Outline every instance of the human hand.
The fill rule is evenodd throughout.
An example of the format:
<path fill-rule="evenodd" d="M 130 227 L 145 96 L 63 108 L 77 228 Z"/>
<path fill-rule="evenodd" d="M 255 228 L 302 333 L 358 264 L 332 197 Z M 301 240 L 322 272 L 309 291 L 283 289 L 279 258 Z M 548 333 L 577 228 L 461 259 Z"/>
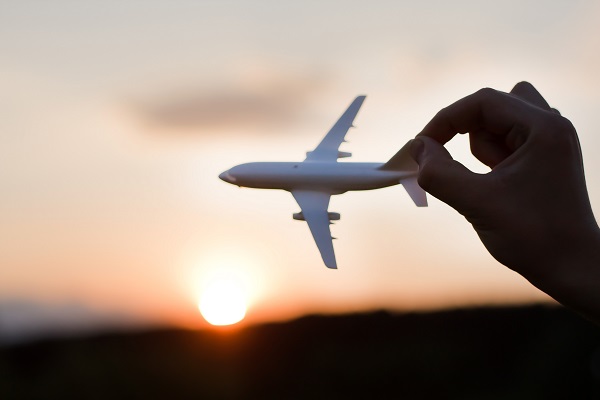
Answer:
<path fill-rule="evenodd" d="M 549 105 L 531 84 L 522 81 L 509 93 L 488 89 L 483 89 L 454 103 L 440 111 L 416 137 L 411 145 L 411 153 L 419 165 L 419 183 L 424 190 L 453 207 L 471 223 L 485 246 L 498 261 L 523 275 L 535 285 L 561 301 L 572 304 L 572 295 L 567 293 L 580 289 L 584 279 L 595 279 L 595 291 L 600 293 L 600 262 L 591 266 L 589 259 L 600 260 L 595 254 L 600 244 L 600 235 L 590 204 L 585 182 L 581 153 L 576 132 L 572 124 Z M 452 158 L 443 146 L 457 134 L 469 132 L 471 151 L 476 158 L 492 169 L 487 175 L 474 173 Z"/>

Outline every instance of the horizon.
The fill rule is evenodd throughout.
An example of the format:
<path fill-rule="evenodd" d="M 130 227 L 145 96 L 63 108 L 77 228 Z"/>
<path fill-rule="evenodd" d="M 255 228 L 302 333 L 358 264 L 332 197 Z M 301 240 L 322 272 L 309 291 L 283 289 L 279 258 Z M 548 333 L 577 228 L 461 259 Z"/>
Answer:
<path fill-rule="evenodd" d="M 14 336 L 7 335 L 0 337 L 0 349 L 6 349 L 34 345 L 47 342 L 66 342 L 74 340 L 85 340 L 108 336 L 127 336 L 166 331 L 196 332 L 228 336 L 231 335 L 238 336 L 254 329 L 273 326 L 292 325 L 302 321 L 311 320 L 333 320 L 351 318 L 367 318 L 384 315 L 393 318 L 403 318 L 409 316 L 433 318 L 444 315 L 454 315 L 458 313 L 492 313 L 511 311 L 551 310 L 556 312 L 569 314 L 577 318 L 582 318 L 577 313 L 555 302 L 538 302 L 540 303 L 496 304 L 487 304 L 446 308 L 396 310 L 383 308 L 338 312 L 323 312 L 305 313 L 280 319 L 274 319 L 252 322 L 244 321 L 228 325 L 219 325 L 205 324 L 199 327 L 189 327 L 161 322 L 132 324 L 124 321 L 116 321 L 87 326 L 70 326 L 62 328 L 53 327 L 36 331 L 31 330 Z M 593 324 L 582 317 L 583 323 Z"/>

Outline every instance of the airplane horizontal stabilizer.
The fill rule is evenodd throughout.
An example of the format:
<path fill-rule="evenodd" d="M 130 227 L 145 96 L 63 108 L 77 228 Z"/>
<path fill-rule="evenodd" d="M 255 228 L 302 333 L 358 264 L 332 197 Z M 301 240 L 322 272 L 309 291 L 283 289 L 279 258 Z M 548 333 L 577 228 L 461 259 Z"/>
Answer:
<path fill-rule="evenodd" d="M 419 185 L 417 181 L 417 176 L 413 176 L 401 180 L 401 183 L 417 207 L 427 207 L 428 203 L 427 202 L 427 198 L 426 193 Z"/>

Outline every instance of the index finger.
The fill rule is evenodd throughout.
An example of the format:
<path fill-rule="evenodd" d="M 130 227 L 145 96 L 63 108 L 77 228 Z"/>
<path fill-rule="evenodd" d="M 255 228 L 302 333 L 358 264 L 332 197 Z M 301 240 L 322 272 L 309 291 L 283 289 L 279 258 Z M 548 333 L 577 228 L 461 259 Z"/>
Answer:
<path fill-rule="evenodd" d="M 484 88 L 454 103 L 438 112 L 434 117 L 417 136 L 429 136 L 444 145 L 458 133 L 464 133 L 484 130 L 495 134 L 506 135 L 517 126 L 524 127 L 529 127 L 542 110 L 512 95 L 489 88 Z M 520 129 L 520 131 L 530 131 L 527 129 Z"/>
<path fill-rule="evenodd" d="M 515 85 L 509 94 L 510 94 L 526 101 L 544 110 L 548 111 L 553 110 L 548 103 L 535 87 L 530 83 L 526 81 L 521 81 Z"/>

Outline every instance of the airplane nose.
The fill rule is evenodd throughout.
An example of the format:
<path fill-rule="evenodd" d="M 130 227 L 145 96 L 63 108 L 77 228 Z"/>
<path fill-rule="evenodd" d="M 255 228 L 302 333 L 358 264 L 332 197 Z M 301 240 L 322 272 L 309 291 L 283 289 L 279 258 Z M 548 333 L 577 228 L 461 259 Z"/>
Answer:
<path fill-rule="evenodd" d="M 233 183 L 235 182 L 235 178 L 228 172 L 230 171 L 226 171 L 222 173 L 219 176 L 220 179 L 228 183 Z"/>

